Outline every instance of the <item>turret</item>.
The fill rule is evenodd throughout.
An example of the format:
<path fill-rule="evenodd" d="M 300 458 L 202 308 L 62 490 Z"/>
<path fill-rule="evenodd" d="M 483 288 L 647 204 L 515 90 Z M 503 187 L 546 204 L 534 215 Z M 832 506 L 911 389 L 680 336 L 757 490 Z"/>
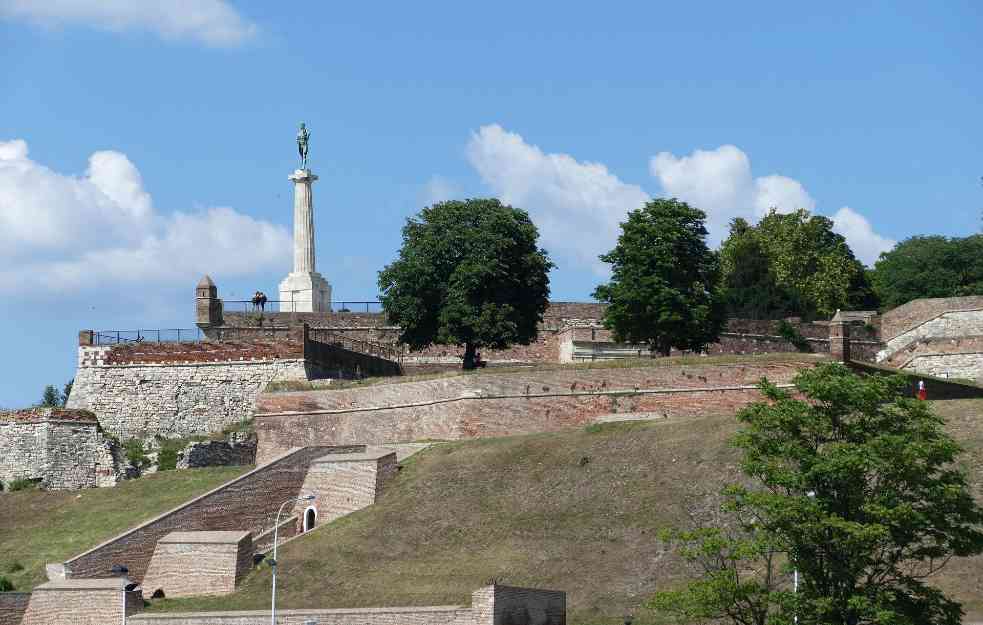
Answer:
<path fill-rule="evenodd" d="M 205 275 L 199 282 L 196 288 L 196 323 L 203 331 L 212 326 L 219 326 L 223 325 L 223 307 L 222 302 L 217 295 L 217 287 L 209 276 Z"/>

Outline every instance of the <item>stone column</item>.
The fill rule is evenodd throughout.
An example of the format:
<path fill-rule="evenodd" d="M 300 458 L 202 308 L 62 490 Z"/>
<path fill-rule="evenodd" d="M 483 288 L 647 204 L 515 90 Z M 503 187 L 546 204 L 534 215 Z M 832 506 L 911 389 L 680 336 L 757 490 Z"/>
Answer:
<path fill-rule="evenodd" d="M 850 362 L 851 358 L 850 339 L 850 324 L 838 313 L 830 320 L 829 327 L 830 353 L 833 359 L 839 362 L 846 363 Z"/>
<path fill-rule="evenodd" d="M 311 273 L 316 271 L 315 264 L 314 231 L 312 193 L 312 184 L 319 178 L 309 170 L 302 170 L 298 169 L 288 178 L 295 183 L 294 198 L 294 256 L 293 273 Z"/>

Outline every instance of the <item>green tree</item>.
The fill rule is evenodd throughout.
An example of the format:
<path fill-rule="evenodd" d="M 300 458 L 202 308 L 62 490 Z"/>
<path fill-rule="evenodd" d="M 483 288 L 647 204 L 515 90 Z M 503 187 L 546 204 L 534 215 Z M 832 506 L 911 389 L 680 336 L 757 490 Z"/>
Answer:
<path fill-rule="evenodd" d="M 615 248 L 599 258 L 612 265 L 611 281 L 597 287 L 593 295 L 597 300 L 608 303 L 603 324 L 612 331 L 618 341 L 648 344 L 653 352 L 668 355 L 672 348 L 697 351 L 717 340 L 725 320 L 725 310 L 719 291 L 719 260 L 706 244 L 705 213 L 675 199 L 656 199 L 629 213 Z"/>
<path fill-rule="evenodd" d="M 64 385 L 62 394 L 61 398 L 62 406 L 66 406 L 68 402 L 74 382 L 74 378 L 72 378 Z"/>
<path fill-rule="evenodd" d="M 873 284 L 884 308 L 894 308 L 914 299 L 930 297 L 950 297 L 968 295 L 983 295 L 983 235 L 978 234 L 963 238 L 949 238 L 942 236 L 915 236 L 901 242 L 892 250 L 881 255 L 875 266 L 872 278 Z"/>
<path fill-rule="evenodd" d="M 773 209 L 753 227 L 743 223 L 736 230 L 732 227 L 731 235 L 722 245 L 722 262 L 724 269 L 724 284 L 731 284 L 751 297 L 756 284 L 737 273 L 743 271 L 740 254 L 749 246 L 748 240 L 755 242 L 768 263 L 768 280 L 774 279 L 777 302 L 787 307 L 786 314 L 796 314 L 808 317 L 833 315 L 837 309 L 870 308 L 876 306 L 876 299 L 863 265 L 856 259 L 843 237 L 832 230 L 834 224 L 828 218 L 811 214 L 803 209 L 790 213 L 780 213 Z"/>
<path fill-rule="evenodd" d="M 397 260 L 383 269 L 379 275 L 382 306 L 390 321 L 402 327 L 401 341 L 414 348 L 437 344 L 465 346 L 464 369 L 474 368 L 476 350 L 481 347 L 504 348 L 512 344 L 527 344 L 536 337 L 538 325 L 548 304 L 549 288 L 548 271 L 554 267 L 545 250 L 538 248 L 538 231 L 526 212 L 503 204 L 498 199 L 469 199 L 438 203 L 424 209 L 403 228 L 403 244 Z"/>
<path fill-rule="evenodd" d="M 60 407 L 64 405 L 62 396 L 54 385 L 46 385 L 44 389 L 42 397 L 38 405 L 42 407 Z"/>
<path fill-rule="evenodd" d="M 808 309 L 803 303 L 801 294 L 793 289 L 780 285 L 771 267 L 771 262 L 755 230 L 743 218 L 735 218 L 730 225 L 730 234 L 721 247 L 720 254 L 723 279 L 723 294 L 728 314 L 732 317 L 758 319 L 778 319 L 793 315 L 805 315 Z"/>
<path fill-rule="evenodd" d="M 957 625 L 962 617 L 961 606 L 925 581 L 953 558 L 983 553 L 983 513 L 969 492 L 965 476 L 954 463 L 962 450 L 944 431 L 942 421 L 931 412 L 931 404 L 906 397 L 904 380 L 897 377 L 859 377 L 840 364 L 825 364 L 797 375 L 794 392 L 782 390 L 764 380 L 761 387 L 768 402 L 751 405 L 738 415 L 744 426 L 734 442 L 742 451 L 741 470 L 760 487 L 732 487 L 727 493 L 727 506 L 737 514 L 741 540 L 760 541 L 787 559 L 786 569 L 795 567 L 801 575 L 798 593 L 790 598 L 787 586 L 773 590 L 763 600 L 774 620 L 739 621 L 727 612 L 733 622 L 788 623 L 793 613 L 802 624 Z M 695 606 L 713 607 L 714 594 L 701 599 L 700 588 L 710 577 L 706 575 L 684 591 L 658 594 L 654 603 L 684 614 Z M 753 551 L 738 554 L 742 565 L 735 567 L 761 587 L 767 567 L 751 571 L 761 556 Z M 703 543 L 692 539 L 683 543 L 690 549 Z M 721 607 L 732 597 L 724 592 Z"/>

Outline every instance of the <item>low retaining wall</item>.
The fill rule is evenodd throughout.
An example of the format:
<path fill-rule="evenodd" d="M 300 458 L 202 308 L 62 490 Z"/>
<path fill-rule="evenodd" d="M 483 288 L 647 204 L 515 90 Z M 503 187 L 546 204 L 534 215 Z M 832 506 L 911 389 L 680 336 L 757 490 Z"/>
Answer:
<path fill-rule="evenodd" d="M 311 620 L 320 625 L 566 625 L 566 601 L 565 592 L 495 585 L 482 588 L 473 592 L 471 606 L 400 607 L 345 609 L 286 609 L 277 611 L 277 625 L 302 625 Z M 266 625 L 271 617 L 269 611 L 240 611 L 236 612 L 139 614 L 128 619 L 129 625 Z"/>
<path fill-rule="evenodd" d="M 761 397 L 755 386 L 763 376 L 777 383 L 788 383 L 801 368 L 812 366 L 818 359 L 805 356 L 801 362 L 736 365 L 694 365 L 635 368 L 576 369 L 500 374 L 486 373 L 425 381 L 376 385 L 339 390 L 263 394 L 259 399 L 255 425 L 259 441 L 257 457 L 261 463 L 288 448 L 305 445 L 364 443 L 374 445 L 424 439 L 456 439 L 552 431 L 585 425 L 598 416 L 618 412 L 655 412 L 678 416 L 729 414 Z"/>
<path fill-rule="evenodd" d="M 126 591 L 130 582 L 126 577 L 82 580 L 56 580 L 41 585 L 34 589 L 24 616 L 23 625 L 109 625 L 125 622 L 128 616 L 135 614 L 143 609 L 143 599 L 141 590 Z"/>
<path fill-rule="evenodd" d="M 72 578 L 96 578 L 106 576 L 115 564 L 128 566 L 130 578 L 138 582 L 142 581 L 159 538 L 175 531 L 249 531 L 256 535 L 274 524 L 276 512 L 283 501 L 298 496 L 311 462 L 315 459 L 330 453 L 364 452 L 365 446 L 352 446 L 345 448 L 322 446 L 291 451 L 181 506 L 124 533 L 63 563 L 65 576 Z"/>
<path fill-rule="evenodd" d="M 253 542 L 250 532 L 173 532 L 159 539 L 142 584 L 145 593 L 152 596 L 159 591 L 169 598 L 233 593 L 240 580 L 252 569 Z"/>

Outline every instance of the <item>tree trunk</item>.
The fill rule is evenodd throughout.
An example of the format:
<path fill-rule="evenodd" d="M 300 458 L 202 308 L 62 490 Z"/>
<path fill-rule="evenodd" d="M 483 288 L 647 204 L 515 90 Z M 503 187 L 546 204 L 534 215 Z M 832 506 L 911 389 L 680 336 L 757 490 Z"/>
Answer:
<path fill-rule="evenodd" d="M 475 344 L 467 341 L 463 364 L 463 370 L 472 370 L 476 368 L 475 360 L 476 348 Z"/>

